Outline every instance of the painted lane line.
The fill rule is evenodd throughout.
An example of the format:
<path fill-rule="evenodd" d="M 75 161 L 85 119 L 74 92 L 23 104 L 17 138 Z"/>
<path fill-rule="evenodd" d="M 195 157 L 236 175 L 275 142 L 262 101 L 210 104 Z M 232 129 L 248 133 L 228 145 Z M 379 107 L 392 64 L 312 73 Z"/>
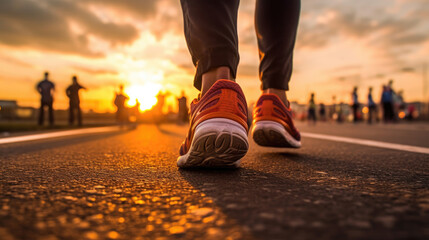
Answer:
<path fill-rule="evenodd" d="M 391 143 L 377 141 L 354 138 L 353 138 L 334 136 L 322 134 L 308 133 L 301 133 L 302 136 L 311 138 L 327 140 L 339 142 L 343 142 L 348 143 L 368 146 L 375 147 L 390 149 L 405 151 L 417 153 L 429 154 L 429 148 L 406 145 Z"/>
<path fill-rule="evenodd" d="M 90 128 L 73 130 L 69 130 L 57 132 L 47 133 L 38 134 L 22 136 L 3 138 L 0 139 L 0 144 L 5 144 L 21 142 L 37 140 L 53 138 L 60 137 L 76 135 L 94 133 L 100 133 L 116 131 L 120 129 L 120 128 L 116 126 L 113 126 L 109 127 L 102 127 Z"/>

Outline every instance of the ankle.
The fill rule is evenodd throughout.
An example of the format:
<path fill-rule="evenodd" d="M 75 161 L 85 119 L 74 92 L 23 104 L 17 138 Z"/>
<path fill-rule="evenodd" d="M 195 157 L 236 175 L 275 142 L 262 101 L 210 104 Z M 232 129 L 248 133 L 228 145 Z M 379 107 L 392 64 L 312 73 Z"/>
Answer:
<path fill-rule="evenodd" d="M 235 81 L 232 77 L 231 71 L 229 67 L 225 66 L 221 66 L 213 69 L 207 72 L 202 75 L 202 81 L 201 96 L 203 96 L 217 80 L 222 79 L 228 79 L 234 81 Z"/>
<path fill-rule="evenodd" d="M 281 89 L 268 88 L 268 89 L 263 90 L 263 93 L 268 93 L 277 95 L 280 99 L 285 105 L 285 106 L 289 108 L 290 105 L 288 100 L 287 98 L 286 91 Z"/>

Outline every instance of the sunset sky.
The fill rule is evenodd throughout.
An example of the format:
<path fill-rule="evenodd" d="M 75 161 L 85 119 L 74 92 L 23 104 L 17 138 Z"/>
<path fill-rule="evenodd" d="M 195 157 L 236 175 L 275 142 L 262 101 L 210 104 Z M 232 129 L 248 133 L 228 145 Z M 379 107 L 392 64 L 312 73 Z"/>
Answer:
<path fill-rule="evenodd" d="M 0 8 L 0 100 L 17 100 L 20 106 L 38 106 L 39 96 L 34 87 L 43 77 L 43 72 L 47 70 L 56 84 L 55 109 L 67 108 L 65 89 L 71 82 L 72 75 L 77 75 L 80 83 L 89 89 L 81 93 L 83 109 L 99 111 L 113 111 L 113 98 L 119 84 L 123 83 L 127 92 L 133 100 L 137 97 L 143 101 L 142 107 L 154 104 L 154 97 L 159 90 L 169 91 L 172 95 L 168 99 L 168 104 L 176 104 L 176 99 L 184 89 L 190 100 L 198 93 L 192 86 L 194 70 L 183 34 L 183 23 L 179 0 L 42 0 L 1 0 Z M 358 85 L 360 101 L 366 102 L 367 87 L 374 86 L 375 100 L 379 100 L 380 86 L 392 78 L 396 90 L 403 89 L 406 101 L 423 100 L 423 65 L 429 63 L 429 5 L 427 0 L 348 0 L 303 0 L 294 61 L 294 71 L 288 95 L 290 99 L 303 103 L 307 102 L 311 92 L 316 92 L 316 101 L 330 104 L 332 95 L 336 95 L 339 101 L 349 102 L 352 87 Z M 253 27 L 254 0 L 242 0 L 239 11 L 239 31 L 241 60 L 237 80 L 242 86 L 249 103 L 255 101 L 259 94 L 257 43 Z"/>

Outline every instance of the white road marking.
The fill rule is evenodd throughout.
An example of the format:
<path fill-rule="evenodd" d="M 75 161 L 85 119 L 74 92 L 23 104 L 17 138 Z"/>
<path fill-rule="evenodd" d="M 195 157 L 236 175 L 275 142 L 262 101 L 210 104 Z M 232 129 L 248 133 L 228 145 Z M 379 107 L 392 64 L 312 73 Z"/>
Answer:
<path fill-rule="evenodd" d="M 354 138 L 342 137 L 329 135 L 304 132 L 300 134 L 305 137 L 334 141 L 338 142 L 342 142 L 355 144 L 376 147 L 390 149 L 405 151 L 417 153 L 429 154 L 429 148 L 406 145 L 391 143 L 377 141 L 369 140 Z"/>
<path fill-rule="evenodd" d="M 7 144 L 12 143 L 29 141 L 45 139 L 60 137 L 76 135 L 92 133 L 99 133 L 115 131 L 119 130 L 120 128 L 116 126 L 113 126 L 109 127 L 105 127 L 87 128 L 74 130 L 60 131 L 58 132 L 46 133 L 29 135 L 13 137 L 4 138 L 0 138 L 0 144 Z"/>
<path fill-rule="evenodd" d="M 300 134 L 304 137 L 334 141 L 375 147 L 398 150 L 411 152 L 418 153 L 429 154 L 429 148 L 407 145 L 391 143 L 370 140 L 354 138 L 336 136 L 321 134 L 303 132 Z M 116 126 L 112 126 L 110 127 L 103 127 L 80 129 L 38 134 L 21 136 L 4 138 L 0 138 L 0 144 L 7 144 L 21 142 L 38 140 L 45 139 L 68 136 L 84 134 L 109 132 L 121 130 Z"/>

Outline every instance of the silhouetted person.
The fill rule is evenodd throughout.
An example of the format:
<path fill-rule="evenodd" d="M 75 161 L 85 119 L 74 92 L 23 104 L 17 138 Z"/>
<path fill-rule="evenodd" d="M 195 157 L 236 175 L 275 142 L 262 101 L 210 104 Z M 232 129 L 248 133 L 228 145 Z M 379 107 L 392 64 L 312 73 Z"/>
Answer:
<path fill-rule="evenodd" d="M 396 115 L 397 117 L 396 111 L 397 113 L 395 106 L 395 101 L 397 97 L 397 95 L 393 88 L 393 79 L 390 79 L 388 83 L 387 90 L 390 93 L 391 97 L 391 110 L 389 112 L 390 116 L 389 117 L 393 123 L 394 122 L 396 121 Z"/>
<path fill-rule="evenodd" d="M 188 113 L 187 100 L 186 96 L 184 91 L 182 91 L 182 96 L 176 100 L 178 100 L 178 121 L 181 123 L 187 123 L 189 119 Z"/>
<path fill-rule="evenodd" d="M 167 94 L 166 94 L 159 92 L 156 97 L 157 97 L 157 114 L 162 115 L 162 110 L 165 104 L 165 98 Z"/>
<path fill-rule="evenodd" d="M 55 86 L 54 83 L 49 80 L 49 73 L 45 71 L 44 75 L 44 79 L 37 84 L 37 90 L 41 95 L 41 103 L 39 115 L 39 122 L 38 120 L 39 125 L 43 125 L 44 121 L 44 107 L 48 107 L 49 118 L 49 122 L 51 126 L 54 124 L 53 105 L 53 91 L 55 90 Z"/>
<path fill-rule="evenodd" d="M 368 97 L 368 106 L 367 104 L 368 110 L 368 124 L 371 124 L 373 119 L 376 115 L 376 105 L 373 99 L 372 94 L 372 87 L 369 88 Z"/>
<path fill-rule="evenodd" d="M 118 123 L 123 124 L 127 122 L 128 122 L 128 114 L 127 110 L 125 106 L 125 102 L 130 98 L 124 94 L 123 91 L 123 85 L 120 85 L 119 87 L 119 91 L 116 95 L 114 102 L 115 106 L 117 107 L 116 118 Z"/>
<path fill-rule="evenodd" d="M 326 109 L 324 104 L 322 102 L 319 106 L 319 114 L 321 121 L 326 121 Z"/>
<path fill-rule="evenodd" d="M 314 93 L 311 93 L 311 97 L 309 102 L 308 115 L 308 120 L 310 124 L 310 120 L 311 122 L 312 120 L 315 125 L 317 119 L 316 118 L 316 106 L 314 98 Z"/>
<path fill-rule="evenodd" d="M 72 125 L 74 124 L 75 116 L 75 110 L 77 113 L 77 121 L 79 126 L 82 126 L 82 117 L 80 105 L 79 90 L 82 89 L 86 89 L 86 88 L 80 85 L 77 81 L 77 77 L 73 75 L 72 79 L 72 83 L 66 90 L 66 94 L 69 99 L 69 124 Z"/>
<path fill-rule="evenodd" d="M 412 121 L 414 119 L 415 107 L 413 104 L 409 104 L 408 106 L 406 119 L 410 121 Z"/>
<path fill-rule="evenodd" d="M 343 105 L 344 103 L 342 102 L 341 101 L 337 107 L 337 121 L 338 123 L 342 123 L 344 119 L 343 118 Z"/>
<path fill-rule="evenodd" d="M 399 90 L 396 95 L 397 103 L 398 112 L 405 111 L 406 106 L 405 103 L 403 94 L 403 90 Z"/>
<path fill-rule="evenodd" d="M 130 108 L 130 111 L 131 115 L 135 117 L 135 121 L 138 122 L 140 114 L 140 105 L 141 105 L 138 99 L 136 99 L 136 101 L 135 105 Z"/>
<path fill-rule="evenodd" d="M 358 112 L 359 108 L 359 104 L 357 92 L 358 87 L 354 87 L 352 94 L 352 102 L 353 118 L 353 122 L 358 122 L 359 117 Z"/>
<path fill-rule="evenodd" d="M 385 123 L 390 122 L 394 120 L 393 105 L 393 92 L 388 86 L 384 85 L 383 84 L 383 89 L 382 94 L 381 101 L 383 109 L 383 119 Z"/>
<path fill-rule="evenodd" d="M 331 108 L 330 117 L 333 121 L 335 117 L 339 117 L 337 115 L 337 111 L 336 96 L 334 96 L 336 95 L 332 96 L 332 104 Z"/>
<path fill-rule="evenodd" d="M 157 95 L 156 97 L 157 99 L 157 103 L 154 107 L 155 112 L 155 121 L 158 123 L 162 122 L 164 119 L 164 115 L 163 110 L 165 103 L 165 101 L 166 97 L 170 95 L 169 91 L 164 93 L 160 91 Z"/>

